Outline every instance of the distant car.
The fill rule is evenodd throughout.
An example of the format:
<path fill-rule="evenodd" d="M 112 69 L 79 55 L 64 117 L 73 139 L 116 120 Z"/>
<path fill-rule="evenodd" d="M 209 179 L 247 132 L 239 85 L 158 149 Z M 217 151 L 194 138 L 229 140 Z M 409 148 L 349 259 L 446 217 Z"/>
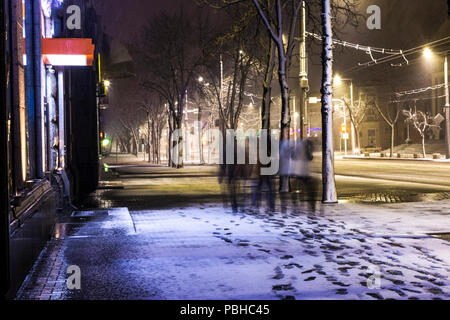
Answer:
<path fill-rule="evenodd" d="M 372 145 L 368 145 L 370 146 L 367 146 L 363 148 L 361 148 L 361 153 L 374 153 L 381 152 L 383 150 L 382 147 L 377 147 Z"/>

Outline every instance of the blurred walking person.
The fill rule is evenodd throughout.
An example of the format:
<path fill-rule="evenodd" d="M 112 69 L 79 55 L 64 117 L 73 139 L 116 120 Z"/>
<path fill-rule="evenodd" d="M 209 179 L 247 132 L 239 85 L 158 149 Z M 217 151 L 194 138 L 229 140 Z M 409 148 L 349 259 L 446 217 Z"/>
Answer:
<path fill-rule="evenodd" d="M 314 213 L 316 210 L 316 196 L 318 188 L 318 182 L 311 174 L 310 165 L 313 160 L 314 144 L 311 139 L 306 139 L 297 141 L 291 150 L 290 163 L 290 176 L 295 185 L 295 189 L 291 196 L 295 207 L 299 205 L 298 201 L 304 202 L 308 202 L 310 211 Z"/>

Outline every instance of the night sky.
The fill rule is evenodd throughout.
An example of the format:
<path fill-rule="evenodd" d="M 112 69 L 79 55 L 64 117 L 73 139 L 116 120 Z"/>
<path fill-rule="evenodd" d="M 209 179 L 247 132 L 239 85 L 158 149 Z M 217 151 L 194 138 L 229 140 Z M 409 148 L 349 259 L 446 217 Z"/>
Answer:
<path fill-rule="evenodd" d="M 186 5 L 192 5 L 190 0 L 106 0 L 95 0 L 94 4 L 98 12 L 102 17 L 103 25 L 107 33 L 123 41 L 129 41 L 132 36 L 139 32 L 142 27 L 146 25 L 152 16 L 162 11 L 166 11 L 169 12 L 175 10 L 183 3 Z"/>
<path fill-rule="evenodd" d="M 450 22 L 447 9 L 447 0 L 359 0 L 361 13 L 367 17 L 366 10 L 369 5 L 375 4 L 381 6 L 382 30 L 367 30 L 366 21 L 362 19 L 360 27 L 356 30 L 352 27 L 347 28 L 337 35 L 340 39 L 360 44 L 393 49 L 409 49 L 450 35 Z M 94 0 L 95 5 L 98 12 L 102 17 L 104 30 L 115 39 L 124 43 L 128 43 L 138 38 L 139 31 L 156 14 L 162 11 L 172 12 L 182 5 L 187 8 L 196 9 L 195 0 Z M 346 49 L 343 53 L 336 49 L 335 56 L 335 70 L 341 72 L 355 66 L 360 62 L 366 62 L 370 60 L 369 56 L 362 52 Z M 320 55 L 320 47 L 316 47 L 317 51 L 310 55 L 311 59 L 310 63 L 311 83 L 313 87 L 318 87 L 320 83 L 321 64 Z M 385 72 L 397 72 L 385 65 Z"/>
<path fill-rule="evenodd" d="M 421 41 L 430 40 L 443 23 L 448 20 L 447 11 L 447 0 L 434 0 L 430 1 L 418 0 L 360 0 L 361 13 L 365 14 L 365 8 L 372 4 L 378 4 L 382 10 L 382 31 L 368 31 L 363 23 L 358 34 L 347 34 L 349 42 L 354 37 L 361 40 L 365 38 L 369 42 L 375 42 L 374 45 L 382 45 L 402 47 L 404 49 Z M 181 4 L 186 7 L 195 7 L 195 1 L 190 0 L 95 0 L 94 3 L 103 20 L 106 31 L 121 38 L 126 36 L 129 40 L 130 33 L 135 34 L 155 14 L 163 10 L 170 12 L 179 8 Z"/>

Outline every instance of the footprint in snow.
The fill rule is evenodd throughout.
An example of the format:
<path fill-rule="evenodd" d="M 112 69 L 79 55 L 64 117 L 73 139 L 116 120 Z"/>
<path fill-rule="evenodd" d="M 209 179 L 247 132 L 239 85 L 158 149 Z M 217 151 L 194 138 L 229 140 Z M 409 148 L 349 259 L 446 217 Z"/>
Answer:
<path fill-rule="evenodd" d="M 280 285 L 274 285 L 272 288 L 273 291 L 289 291 L 294 290 L 294 287 L 290 284 L 284 284 Z"/>
<path fill-rule="evenodd" d="M 309 282 L 314 280 L 317 278 L 313 276 L 311 277 L 310 277 L 304 280 L 305 282 Z"/>

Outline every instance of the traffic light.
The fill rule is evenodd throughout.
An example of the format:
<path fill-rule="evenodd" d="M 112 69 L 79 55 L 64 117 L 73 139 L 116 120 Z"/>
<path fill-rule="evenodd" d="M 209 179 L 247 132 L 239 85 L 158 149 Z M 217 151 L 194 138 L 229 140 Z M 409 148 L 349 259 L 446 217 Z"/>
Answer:
<path fill-rule="evenodd" d="M 104 132 L 100 132 L 100 140 L 103 140 L 105 136 Z"/>
<path fill-rule="evenodd" d="M 342 133 L 346 133 L 347 132 L 347 128 L 346 124 L 342 124 L 341 127 L 341 131 Z"/>

